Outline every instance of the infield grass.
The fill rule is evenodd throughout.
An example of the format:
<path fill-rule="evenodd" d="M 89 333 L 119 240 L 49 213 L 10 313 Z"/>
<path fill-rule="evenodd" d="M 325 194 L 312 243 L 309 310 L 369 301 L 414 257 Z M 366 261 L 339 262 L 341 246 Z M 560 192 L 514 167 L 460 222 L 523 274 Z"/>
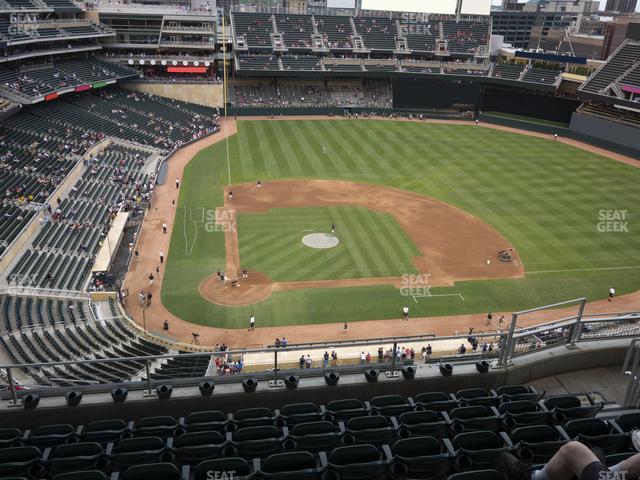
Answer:
<path fill-rule="evenodd" d="M 433 294 L 460 293 L 465 301 L 455 297 L 432 297 L 412 301 L 412 315 L 437 315 L 523 309 L 584 296 L 592 300 L 605 297 L 612 284 L 620 295 L 640 289 L 640 169 L 554 141 L 474 126 L 399 122 L 380 120 L 301 120 L 292 121 L 239 121 L 239 133 L 229 140 L 232 183 L 291 178 L 327 178 L 375 183 L 427 195 L 455 205 L 490 223 L 516 247 L 527 271 L 524 279 L 463 282 L 449 288 L 432 288 Z M 206 230 L 206 222 L 195 222 L 185 215 L 185 206 L 208 211 L 223 204 L 223 189 L 227 182 L 226 145 L 222 142 L 200 152 L 185 169 L 163 286 L 162 301 L 178 317 L 195 323 L 224 327 L 245 327 L 249 314 L 256 313 L 260 326 L 395 318 L 407 298 L 391 287 L 363 287 L 343 289 L 311 289 L 276 292 L 267 300 L 253 306 L 225 308 L 213 305 L 198 295 L 198 284 L 225 263 L 224 233 Z M 602 232 L 598 229 L 604 213 L 625 211 L 628 232 Z M 255 262 L 267 262 L 269 257 L 256 254 Z M 295 252 L 282 252 L 285 260 L 289 254 L 295 260 Z M 247 250 L 240 238 L 241 257 Z"/>
<path fill-rule="evenodd" d="M 407 273 L 417 273 L 410 260 L 421 253 L 391 215 L 373 211 L 357 206 L 306 208 L 276 208 L 261 214 L 238 214 L 238 235 L 242 267 L 268 274 L 274 281 L 295 281 L 397 276 Z M 326 250 L 310 248 L 302 243 L 303 236 L 309 233 L 330 233 L 331 223 L 337 226 L 336 235 L 340 242 L 337 246 Z"/>

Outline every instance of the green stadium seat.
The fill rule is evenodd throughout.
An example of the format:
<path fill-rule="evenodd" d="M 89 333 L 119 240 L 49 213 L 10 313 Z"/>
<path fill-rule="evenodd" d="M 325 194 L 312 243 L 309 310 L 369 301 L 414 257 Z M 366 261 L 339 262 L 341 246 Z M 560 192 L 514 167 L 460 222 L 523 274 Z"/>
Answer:
<path fill-rule="evenodd" d="M 156 464 L 147 464 L 132 466 L 114 480 L 182 480 L 182 476 L 176 466 L 171 463 L 160 463 Z"/>
<path fill-rule="evenodd" d="M 161 437 L 166 437 L 173 436 L 179 427 L 179 425 L 174 417 L 168 416 L 158 416 L 154 417 L 145 417 L 136 422 L 133 432 L 136 437 L 148 437 L 152 436 Z"/>
<path fill-rule="evenodd" d="M 461 456 L 465 457 L 466 467 L 470 470 L 477 470 L 488 469 L 495 465 L 501 454 L 505 452 L 509 452 L 513 449 L 513 445 L 507 435 L 503 432 L 496 433 L 492 431 L 475 431 L 458 434 L 453 438 L 452 444 L 457 456 L 456 462 L 459 462 Z"/>
<path fill-rule="evenodd" d="M 357 399 L 341 399 L 332 401 L 326 404 L 325 408 L 327 415 L 336 420 L 340 420 L 345 421 L 351 418 L 363 416 L 369 413 L 368 407 L 361 401 Z"/>
<path fill-rule="evenodd" d="M 353 445 L 336 448 L 328 456 L 329 470 L 335 472 L 340 480 L 388 480 L 389 476 L 389 470 L 392 459 L 391 451 L 385 444 L 380 451 L 373 445 Z"/>
<path fill-rule="evenodd" d="M 214 431 L 209 432 L 204 431 L 186 433 L 175 439 L 171 450 L 179 461 L 184 464 L 195 465 L 203 461 L 218 458 L 222 456 L 224 448 L 226 445 L 226 439 L 221 433 Z"/>
<path fill-rule="evenodd" d="M 564 431 L 560 428 L 547 425 L 533 425 L 529 426 L 524 426 L 515 429 L 508 435 L 512 442 L 522 455 L 530 456 L 530 461 L 535 464 L 546 463 L 569 439 Z M 523 449 L 527 449 L 525 453 Z"/>
<path fill-rule="evenodd" d="M 425 393 L 421 393 L 413 397 L 414 403 L 418 406 L 424 409 L 438 411 L 450 411 L 458 406 L 458 401 L 454 395 L 443 392 L 429 392 Z"/>
<path fill-rule="evenodd" d="M 266 408 L 249 408 L 238 410 L 233 416 L 233 421 L 239 428 L 246 427 L 274 425 L 276 417 L 270 409 Z"/>
<path fill-rule="evenodd" d="M 556 412 L 562 415 L 567 419 L 590 418 L 595 417 L 598 411 L 603 408 L 601 404 L 591 405 L 583 405 L 579 398 L 573 395 L 562 395 L 541 400 L 541 404 L 547 409 L 551 411 Z"/>
<path fill-rule="evenodd" d="M 396 438 L 399 427 L 394 417 L 389 418 L 382 416 L 369 416 L 365 417 L 358 417 L 348 420 L 345 425 L 345 434 L 343 438 L 343 443 L 348 444 L 366 444 L 381 445 L 393 442 Z"/>
<path fill-rule="evenodd" d="M 106 468 L 109 462 L 106 459 L 105 452 L 100 444 L 95 442 L 80 442 L 82 443 L 65 444 L 57 446 L 50 455 L 47 461 L 48 472 L 51 474 L 84 470 L 90 470 Z"/>
<path fill-rule="evenodd" d="M 22 433 L 20 429 L 14 428 L 0 428 L 0 448 L 16 447 L 22 445 Z"/>
<path fill-rule="evenodd" d="M 180 424 L 184 430 L 188 432 L 203 431 L 216 431 L 220 433 L 226 432 L 228 423 L 228 417 L 222 411 L 216 410 L 210 411 L 194 412 L 180 419 Z"/>
<path fill-rule="evenodd" d="M 400 395 L 387 395 L 374 397 L 370 401 L 371 410 L 377 414 L 389 416 L 396 416 L 406 412 L 413 411 L 415 407 L 412 399 L 407 399 Z"/>
<path fill-rule="evenodd" d="M 491 469 L 485 470 L 479 470 L 454 474 L 448 477 L 447 480 L 508 480 L 499 472 L 495 470 Z"/>
<path fill-rule="evenodd" d="M 499 399 L 495 392 L 480 388 L 471 388 L 457 391 L 455 395 L 458 400 L 467 404 L 472 405 L 495 406 L 499 403 Z"/>
<path fill-rule="evenodd" d="M 282 479 L 303 480 L 319 480 L 323 478 L 323 473 L 327 464 L 326 456 L 324 453 L 319 457 L 323 459 L 322 461 L 317 461 L 315 456 L 309 452 L 300 451 L 276 454 L 267 457 L 261 465 L 260 472 L 260 476 L 267 480 L 278 480 Z"/>
<path fill-rule="evenodd" d="M 614 426 L 618 428 L 620 432 L 631 432 L 632 430 L 640 428 L 640 412 L 635 412 L 633 413 L 623 414 L 619 416 L 611 422 Z"/>
<path fill-rule="evenodd" d="M 160 462 L 167 448 L 164 440 L 158 437 L 137 437 L 122 440 L 117 444 L 113 451 L 112 457 L 115 465 L 121 468 L 126 468 L 137 465 L 156 462 Z"/>
<path fill-rule="evenodd" d="M 59 425 L 50 425 L 38 427 L 26 433 L 26 444 L 29 445 L 43 448 L 46 447 L 51 447 L 71 441 L 75 436 L 75 430 L 70 424 L 61 424 Z"/>
<path fill-rule="evenodd" d="M 445 479 L 451 470 L 455 453 L 449 440 L 442 441 L 434 437 L 428 436 L 418 436 L 396 441 L 391 447 L 394 463 L 391 468 L 396 475 L 404 473 L 400 478 L 424 479 Z M 398 464 L 403 465 L 400 469 Z"/>
<path fill-rule="evenodd" d="M 591 447 L 599 447 L 604 451 L 605 455 L 609 455 L 621 453 L 629 451 L 632 447 L 629 433 L 620 433 L 609 423 L 601 419 L 591 418 L 583 418 L 569 421 L 562 426 L 569 437 L 586 444 Z"/>
<path fill-rule="evenodd" d="M 450 426 L 441 413 L 430 410 L 423 410 L 404 413 L 397 418 L 401 428 L 406 429 L 413 436 L 432 436 L 439 439 L 444 438 L 448 435 Z"/>
<path fill-rule="evenodd" d="M 230 445 L 238 452 L 238 455 L 247 458 L 260 457 L 264 457 L 273 454 L 282 452 L 283 443 L 288 434 L 288 430 L 285 426 L 282 432 L 274 426 L 256 426 L 252 427 L 241 428 L 232 433 Z"/>
<path fill-rule="evenodd" d="M 502 421 L 495 407 L 490 407 L 479 405 L 473 405 L 475 406 L 459 407 L 454 409 L 449 412 L 449 416 L 454 423 L 453 428 L 457 432 L 477 430 L 484 430 L 499 431 L 502 425 Z"/>
<path fill-rule="evenodd" d="M 37 478 L 38 474 L 43 471 L 41 464 L 42 454 L 39 448 L 32 446 L 24 446 L 20 447 L 15 447 L 0 449 L 0 477 L 19 476 L 23 476 L 33 478 Z"/>
<path fill-rule="evenodd" d="M 285 405 L 280 409 L 276 411 L 276 415 L 280 417 L 278 420 L 283 420 L 287 426 L 291 426 L 299 423 L 319 421 L 321 420 L 324 412 L 313 403 L 300 403 L 294 404 Z"/>
<path fill-rule="evenodd" d="M 124 420 L 118 419 L 112 419 L 110 420 L 100 420 L 92 422 L 82 427 L 80 437 L 83 441 L 92 442 L 97 442 L 103 444 L 111 442 L 116 442 L 123 438 L 132 435 L 129 426 Z"/>
<path fill-rule="evenodd" d="M 328 421 L 301 423 L 293 426 L 290 430 L 289 438 L 285 442 L 285 448 L 291 451 L 290 445 L 297 450 L 303 450 L 312 452 L 325 451 L 329 451 L 339 446 L 340 441 L 345 429 L 343 422 L 338 422 L 338 426 Z"/>
<path fill-rule="evenodd" d="M 543 409 L 538 404 L 528 400 L 519 400 L 502 403 L 498 408 L 498 412 L 502 415 L 503 422 L 507 429 L 511 429 L 528 425 L 553 425 L 555 421 L 553 413 Z"/>
<path fill-rule="evenodd" d="M 84 470 L 86 471 L 68 472 L 59 474 L 53 477 L 53 480 L 108 480 L 107 476 L 104 472 L 97 470 Z"/>
<path fill-rule="evenodd" d="M 506 386 L 498 387 L 496 390 L 497 395 L 500 397 L 501 401 L 517 401 L 526 400 L 535 402 L 539 400 L 544 396 L 545 392 L 538 392 L 535 388 L 524 385 L 508 385 Z"/>

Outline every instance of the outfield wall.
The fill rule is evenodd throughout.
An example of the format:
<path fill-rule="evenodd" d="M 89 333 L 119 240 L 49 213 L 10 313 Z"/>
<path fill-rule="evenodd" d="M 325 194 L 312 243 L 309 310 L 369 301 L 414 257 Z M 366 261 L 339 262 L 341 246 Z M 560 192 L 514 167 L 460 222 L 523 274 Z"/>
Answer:
<path fill-rule="evenodd" d="M 164 83 L 156 82 L 139 82 L 133 81 L 120 84 L 125 89 L 156 95 L 159 96 L 188 102 L 215 108 L 220 108 L 224 105 L 222 84 L 204 83 L 176 83 L 168 82 Z"/>
<path fill-rule="evenodd" d="M 599 139 L 606 142 L 612 142 L 640 152 L 640 129 L 588 115 L 583 114 L 579 112 L 574 112 L 571 119 L 570 128 L 573 132 Z"/>

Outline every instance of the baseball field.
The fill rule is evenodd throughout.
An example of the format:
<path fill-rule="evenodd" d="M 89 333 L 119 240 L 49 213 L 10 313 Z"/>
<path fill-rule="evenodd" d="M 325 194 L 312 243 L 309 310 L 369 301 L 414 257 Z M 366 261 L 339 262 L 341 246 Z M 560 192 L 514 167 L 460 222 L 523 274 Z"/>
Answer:
<path fill-rule="evenodd" d="M 591 300 L 604 298 L 613 285 L 619 295 L 640 289 L 640 236 L 637 213 L 640 184 L 638 168 L 557 141 L 475 126 L 378 120 L 239 120 L 237 134 L 198 153 L 185 168 L 181 183 L 162 288 L 162 303 L 174 315 L 192 323 L 225 328 L 244 328 L 251 313 L 259 318 L 260 326 L 271 326 L 397 318 L 403 305 L 410 305 L 411 315 L 425 316 L 517 310 L 584 296 Z M 301 241 L 306 234 L 317 233 L 331 237 L 331 225 L 335 224 L 336 247 L 324 249 L 309 248 Z M 236 290 L 218 281 L 216 271 L 220 269 L 233 278 L 246 268 L 250 278 Z M 505 264 L 497 260 L 497 251 L 512 248 L 513 262 Z"/>

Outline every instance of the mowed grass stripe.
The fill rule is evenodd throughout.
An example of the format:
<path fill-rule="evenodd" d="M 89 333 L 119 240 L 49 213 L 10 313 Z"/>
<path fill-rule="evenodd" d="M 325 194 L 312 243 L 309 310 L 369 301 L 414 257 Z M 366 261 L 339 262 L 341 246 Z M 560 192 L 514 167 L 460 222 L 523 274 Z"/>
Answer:
<path fill-rule="evenodd" d="M 285 142 L 288 148 L 287 149 L 296 161 L 298 165 L 298 170 L 294 172 L 296 176 L 303 177 L 311 172 L 313 177 L 316 177 L 320 175 L 320 171 L 316 168 L 316 162 L 312 162 L 310 159 L 310 153 L 309 149 L 306 149 L 300 141 L 301 137 L 296 134 L 297 133 L 289 122 L 283 122 L 282 134 L 284 135 L 283 141 Z"/>
<path fill-rule="evenodd" d="M 383 214 L 374 215 L 368 214 L 365 219 L 368 225 L 367 237 L 371 244 L 380 257 L 384 265 L 382 276 L 387 276 L 398 275 L 402 273 L 406 273 L 406 269 L 410 264 L 411 257 L 400 258 L 390 239 L 386 235 L 385 230 L 380 229 L 380 224 L 390 216 Z"/>
<path fill-rule="evenodd" d="M 341 233 L 346 228 L 355 240 L 358 247 L 358 255 L 366 262 L 366 266 L 370 276 L 382 276 L 386 275 L 388 268 L 381 256 L 381 252 L 375 248 L 371 238 L 371 232 L 367 224 L 365 216 L 361 213 L 366 213 L 366 211 L 362 212 L 359 207 L 350 207 L 352 208 L 343 209 L 339 212 L 343 214 L 344 219 L 340 225 L 345 225 L 340 229 Z"/>

